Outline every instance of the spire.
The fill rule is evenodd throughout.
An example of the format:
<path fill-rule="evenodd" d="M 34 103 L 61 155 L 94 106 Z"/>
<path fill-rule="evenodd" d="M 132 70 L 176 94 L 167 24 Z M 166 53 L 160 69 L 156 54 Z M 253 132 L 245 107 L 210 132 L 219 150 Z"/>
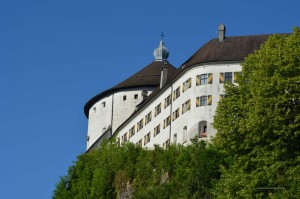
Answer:
<path fill-rule="evenodd" d="M 155 49 L 153 53 L 154 57 L 155 57 L 155 61 L 167 61 L 168 55 L 169 57 L 169 52 L 167 48 L 164 45 L 163 39 L 164 37 L 163 31 L 162 34 L 160 36 L 162 37 L 159 45 L 158 48 Z"/>

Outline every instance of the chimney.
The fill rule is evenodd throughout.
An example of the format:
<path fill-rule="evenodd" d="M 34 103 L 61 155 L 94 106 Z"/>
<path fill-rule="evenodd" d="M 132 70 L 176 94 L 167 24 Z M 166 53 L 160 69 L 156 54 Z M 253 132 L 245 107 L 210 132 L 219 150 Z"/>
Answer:
<path fill-rule="evenodd" d="M 168 73 L 168 69 L 166 68 L 162 68 L 161 74 L 160 87 L 161 89 L 167 81 Z"/>
<path fill-rule="evenodd" d="M 219 42 L 223 42 L 225 40 L 225 36 L 226 28 L 223 24 L 220 24 L 218 28 L 219 36 Z"/>
<path fill-rule="evenodd" d="M 141 96 L 142 94 L 142 99 L 143 97 L 142 101 L 143 101 L 147 98 L 148 94 L 148 91 L 147 90 L 143 90 Z"/>

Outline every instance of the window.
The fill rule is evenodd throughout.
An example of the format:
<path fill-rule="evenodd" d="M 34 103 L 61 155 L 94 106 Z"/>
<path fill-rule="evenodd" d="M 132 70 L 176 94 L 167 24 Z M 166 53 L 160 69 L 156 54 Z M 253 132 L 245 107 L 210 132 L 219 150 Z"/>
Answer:
<path fill-rule="evenodd" d="M 180 86 L 175 90 L 173 92 L 173 101 L 174 101 L 178 98 L 180 97 Z"/>
<path fill-rule="evenodd" d="M 131 137 L 135 135 L 135 124 L 129 131 L 129 136 Z"/>
<path fill-rule="evenodd" d="M 142 139 L 140 139 L 136 144 L 136 146 L 142 147 Z"/>
<path fill-rule="evenodd" d="M 155 107 L 155 112 L 154 116 L 156 117 L 157 115 L 161 113 L 161 103 L 159 104 Z"/>
<path fill-rule="evenodd" d="M 134 97 L 134 99 L 138 99 L 138 94 L 135 94 Z"/>
<path fill-rule="evenodd" d="M 164 128 L 165 128 L 170 125 L 171 121 L 171 117 L 169 115 L 164 121 Z"/>
<path fill-rule="evenodd" d="M 124 139 L 124 135 L 121 136 L 121 140 L 120 144 L 123 144 L 125 142 Z"/>
<path fill-rule="evenodd" d="M 200 106 L 206 106 L 207 104 L 207 96 L 201 96 L 200 99 Z"/>
<path fill-rule="evenodd" d="M 103 102 L 101 103 L 103 108 L 104 108 L 106 104 L 107 103 Z"/>
<path fill-rule="evenodd" d="M 137 124 L 137 132 L 143 128 L 143 120 L 144 119 L 140 120 Z"/>
<path fill-rule="evenodd" d="M 145 117 L 145 127 L 152 119 L 152 111 L 150 111 Z"/>
<path fill-rule="evenodd" d="M 129 133 L 127 131 L 122 137 L 122 143 L 124 143 L 128 141 L 129 137 Z"/>
<path fill-rule="evenodd" d="M 219 78 L 219 83 L 229 82 L 232 83 L 232 72 L 226 72 L 224 73 L 220 73 Z"/>
<path fill-rule="evenodd" d="M 164 108 L 168 107 L 171 103 L 171 95 L 170 95 L 166 98 L 165 99 Z"/>
<path fill-rule="evenodd" d="M 182 104 L 182 114 L 183 114 L 189 110 L 190 110 L 190 106 L 191 100 L 190 100 L 186 101 L 186 102 Z"/>
<path fill-rule="evenodd" d="M 93 110 L 94 113 L 96 113 L 96 107 L 94 107 Z"/>
<path fill-rule="evenodd" d="M 200 121 L 199 124 L 198 130 L 199 134 L 199 138 L 207 137 L 207 122 L 205 121 Z"/>
<path fill-rule="evenodd" d="M 202 74 L 200 77 L 200 85 L 205 85 L 209 82 L 207 81 L 208 79 L 208 75 L 206 74 Z"/>
<path fill-rule="evenodd" d="M 224 95 L 220 95 L 219 98 L 219 100 L 221 100 L 227 97 L 225 96 L 227 95 L 222 94 Z"/>
<path fill-rule="evenodd" d="M 163 149 L 167 149 L 168 148 L 170 144 L 170 140 L 169 139 L 167 140 L 163 143 Z"/>
<path fill-rule="evenodd" d="M 207 73 L 209 74 L 203 74 L 196 76 L 196 86 L 210 84 L 214 83 L 213 82 L 213 74 L 211 73 Z"/>
<path fill-rule="evenodd" d="M 151 132 L 148 133 L 148 134 L 144 136 L 144 145 L 145 145 L 150 142 Z"/>
<path fill-rule="evenodd" d="M 187 127 L 186 125 L 183 129 L 183 142 L 184 144 L 187 140 Z"/>
<path fill-rule="evenodd" d="M 225 75 L 225 82 L 229 82 L 232 83 L 232 72 L 226 72 Z"/>
<path fill-rule="evenodd" d="M 177 134 L 174 134 L 173 137 L 173 142 L 176 146 L 177 142 Z"/>
<path fill-rule="evenodd" d="M 241 74 L 241 72 L 234 72 L 234 78 L 233 79 L 234 83 L 236 83 L 238 79 Z"/>
<path fill-rule="evenodd" d="M 198 97 L 196 99 L 196 107 L 210 105 L 212 104 L 212 96 L 210 95 L 206 96 L 204 96 Z"/>
<path fill-rule="evenodd" d="M 154 128 L 154 137 L 160 133 L 160 124 Z"/>
<path fill-rule="evenodd" d="M 126 99 L 126 95 L 123 96 L 123 101 L 127 100 Z"/>
<path fill-rule="evenodd" d="M 173 112 L 172 117 L 172 121 L 176 120 L 179 116 L 180 112 L 180 108 L 178 108 Z"/>
<path fill-rule="evenodd" d="M 188 79 L 188 80 L 183 83 L 182 93 L 183 92 L 184 92 L 189 88 L 191 88 L 191 78 Z"/>

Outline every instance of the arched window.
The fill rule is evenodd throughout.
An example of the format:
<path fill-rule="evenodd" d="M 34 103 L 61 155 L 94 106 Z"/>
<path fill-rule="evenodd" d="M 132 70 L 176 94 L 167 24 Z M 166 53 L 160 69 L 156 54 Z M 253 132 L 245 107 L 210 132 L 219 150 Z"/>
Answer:
<path fill-rule="evenodd" d="M 173 137 L 173 142 L 176 146 L 177 142 L 177 134 L 174 134 Z"/>
<path fill-rule="evenodd" d="M 199 138 L 207 137 L 207 121 L 200 121 L 199 124 L 198 128 Z"/>

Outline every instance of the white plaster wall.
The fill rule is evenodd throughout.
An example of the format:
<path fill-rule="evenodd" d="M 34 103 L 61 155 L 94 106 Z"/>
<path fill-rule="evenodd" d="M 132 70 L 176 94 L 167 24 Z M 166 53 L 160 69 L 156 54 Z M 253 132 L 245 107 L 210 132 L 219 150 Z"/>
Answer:
<path fill-rule="evenodd" d="M 113 93 L 110 95 L 103 98 L 93 105 L 89 111 L 88 130 L 87 149 L 102 135 L 105 127 L 106 130 L 112 126 L 112 135 L 116 129 L 134 112 L 137 105 L 142 102 L 142 91 L 144 90 L 148 91 L 148 96 L 155 89 L 151 87 L 146 88 L 128 89 L 124 90 Z M 134 99 L 134 94 L 138 94 L 138 99 Z M 124 102 L 123 97 L 126 94 L 126 99 Z M 103 107 L 103 102 L 105 102 L 105 107 Z"/>
<path fill-rule="evenodd" d="M 109 96 L 105 97 L 96 103 L 90 108 L 89 113 L 88 125 L 88 129 L 87 150 L 103 133 L 103 128 L 104 128 L 108 129 L 111 125 L 112 109 L 112 102 L 113 94 Z M 105 107 L 103 107 L 103 104 L 101 104 L 105 102 Z M 96 108 L 96 110 L 93 109 Z"/>
<path fill-rule="evenodd" d="M 167 140 L 169 136 L 169 127 L 163 129 L 163 125 L 164 119 L 168 117 L 170 114 L 170 110 L 171 106 L 170 105 L 164 109 L 164 100 L 167 96 L 171 94 L 171 88 L 169 88 L 163 93 L 153 102 L 151 103 L 127 124 L 120 130 L 117 137 L 121 140 L 121 137 L 129 131 L 134 125 L 137 126 L 137 124 L 143 117 L 145 122 L 145 117 L 151 110 L 152 112 L 152 120 L 146 126 L 144 122 L 144 126 L 140 131 L 136 132 L 134 136 L 130 138 L 130 142 L 136 143 L 140 140 L 145 138 L 143 137 L 150 132 L 151 132 L 151 137 L 150 142 L 145 145 L 145 147 L 147 147 L 151 148 L 156 144 L 161 144 L 162 139 L 163 140 Z M 156 118 L 154 115 L 155 111 L 155 107 L 160 103 L 161 103 L 161 113 L 156 116 Z M 155 137 L 153 136 L 154 130 L 155 127 L 159 125 L 160 123 L 160 133 Z"/>
<path fill-rule="evenodd" d="M 148 106 L 134 117 L 119 130 L 117 137 L 121 140 L 122 135 L 129 131 L 132 126 L 135 125 L 151 111 L 152 111 L 152 121 L 145 126 L 130 139 L 131 142 L 136 143 L 141 139 L 149 132 L 151 132 L 151 141 L 143 147 L 152 148 L 156 144 L 161 145 L 169 139 L 172 144 L 174 135 L 177 134 L 177 143 L 183 144 L 190 144 L 190 139 L 194 138 L 198 133 L 198 123 L 203 120 L 207 121 L 207 126 L 208 138 L 200 138 L 206 140 L 210 140 L 210 138 L 215 136 L 216 132 L 212 125 L 213 121 L 213 117 L 218 103 L 220 95 L 224 94 L 224 84 L 219 82 L 219 72 L 236 72 L 241 70 L 240 64 L 236 63 L 230 64 L 210 64 L 194 67 L 187 71 L 167 89 L 162 93 L 152 102 L 148 104 Z M 196 86 L 196 75 L 205 74 L 207 73 L 213 73 L 213 83 L 211 84 Z M 171 105 L 164 110 L 164 100 L 168 95 L 172 93 L 172 89 L 177 89 L 180 85 L 180 97 L 173 101 Z M 203 95 L 212 95 L 212 105 L 209 105 L 200 107 L 196 107 L 196 98 Z M 173 113 L 180 106 L 180 116 L 174 121 L 171 120 L 171 125 L 164 129 L 163 128 L 164 119 Z M 188 78 L 192 78 L 192 86 L 183 93 L 182 90 L 182 85 Z M 182 104 L 191 99 L 191 109 L 183 114 L 182 113 Z M 154 117 L 155 107 L 160 103 L 162 103 L 162 112 L 156 117 Z M 161 124 L 161 132 L 155 137 L 153 137 L 154 128 L 159 124 Z M 183 129 L 186 125 L 187 129 L 187 142 L 183 143 Z M 171 135 L 170 132 L 170 127 L 171 129 Z"/>
<path fill-rule="evenodd" d="M 140 88 L 136 89 L 129 89 L 117 92 L 114 95 L 113 119 L 113 125 L 112 132 L 114 133 L 115 130 L 127 119 L 128 119 L 131 114 L 135 111 L 137 105 L 142 102 L 143 98 L 142 95 L 142 91 L 144 90 L 148 91 L 148 95 L 150 95 L 153 90 L 153 88 Z M 134 95 L 138 94 L 138 99 L 134 99 Z M 123 96 L 126 96 L 126 100 L 123 100 Z"/>

